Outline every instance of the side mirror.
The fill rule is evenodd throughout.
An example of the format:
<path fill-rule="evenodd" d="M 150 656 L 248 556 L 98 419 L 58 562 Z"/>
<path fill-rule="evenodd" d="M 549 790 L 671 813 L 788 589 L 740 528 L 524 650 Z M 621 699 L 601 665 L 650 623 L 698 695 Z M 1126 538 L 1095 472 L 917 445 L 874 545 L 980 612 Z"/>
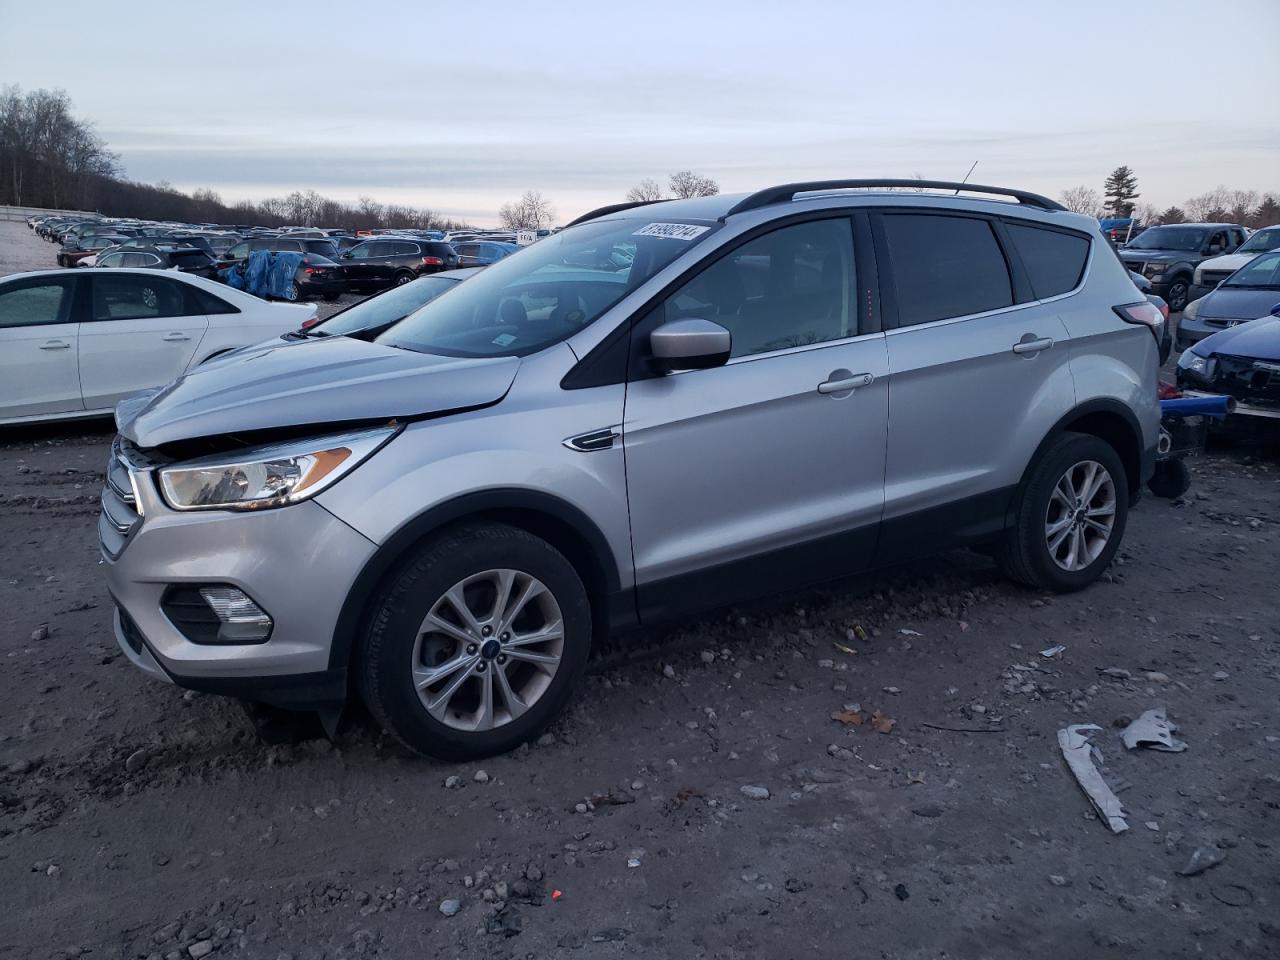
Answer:
<path fill-rule="evenodd" d="M 719 324 L 700 318 L 688 318 L 665 323 L 650 334 L 650 347 L 655 365 L 663 372 L 712 368 L 723 364 L 728 360 L 732 346 L 730 332 Z"/>
<path fill-rule="evenodd" d="M 1280 302 L 1279 304 L 1274 305 L 1269 312 L 1271 316 L 1274 316 L 1280 318 Z"/>

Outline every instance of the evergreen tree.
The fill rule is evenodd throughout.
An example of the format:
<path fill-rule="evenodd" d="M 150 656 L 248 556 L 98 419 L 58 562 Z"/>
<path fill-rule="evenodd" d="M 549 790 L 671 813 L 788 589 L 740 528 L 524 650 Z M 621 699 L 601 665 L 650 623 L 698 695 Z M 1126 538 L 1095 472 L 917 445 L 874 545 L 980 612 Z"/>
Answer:
<path fill-rule="evenodd" d="M 1111 173 L 1104 184 L 1107 212 L 1114 217 L 1130 217 L 1135 206 L 1134 202 L 1140 195 L 1137 189 L 1136 174 L 1127 166 L 1120 166 Z"/>

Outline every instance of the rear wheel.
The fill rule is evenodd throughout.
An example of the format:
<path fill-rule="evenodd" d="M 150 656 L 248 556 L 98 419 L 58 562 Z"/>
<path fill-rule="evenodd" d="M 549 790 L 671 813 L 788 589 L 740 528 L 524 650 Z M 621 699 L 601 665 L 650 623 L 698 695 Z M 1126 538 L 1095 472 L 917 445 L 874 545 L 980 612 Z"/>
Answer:
<path fill-rule="evenodd" d="M 410 282 L 416 279 L 413 273 L 407 272 L 402 272 L 395 275 L 394 281 L 394 285 L 400 286 Z"/>
<path fill-rule="evenodd" d="M 291 283 L 286 291 L 286 299 L 292 302 L 300 301 L 303 297 L 302 290 L 296 281 Z"/>
<path fill-rule="evenodd" d="M 426 544 L 385 586 L 364 644 L 361 673 L 362 693 L 372 713 L 385 729 L 415 752 L 449 760 L 480 757 L 506 751 L 537 735 L 562 710 L 584 669 L 590 644 L 591 619 L 587 594 L 573 566 L 550 544 L 522 530 L 495 524 L 461 526 Z"/>
<path fill-rule="evenodd" d="M 1095 581 L 1110 562 L 1121 542 L 1127 520 L 1128 500 L 1127 474 L 1117 453 L 1109 444 L 1091 435 L 1066 433 L 1055 439 L 1033 467 L 1018 493 L 1015 524 L 1006 536 L 996 559 L 1008 577 L 1029 586 L 1061 592 L 1079 590 Z"/>
<path fill-rule="evenodd" d="M 1174 457 L 1156 462 L 1153 474 L 1146 484 L 1153 495 L 1167 499 L 1175 499 L 1185 494 L 1191 486 L 1191 473 L 1185 462 Z"/>

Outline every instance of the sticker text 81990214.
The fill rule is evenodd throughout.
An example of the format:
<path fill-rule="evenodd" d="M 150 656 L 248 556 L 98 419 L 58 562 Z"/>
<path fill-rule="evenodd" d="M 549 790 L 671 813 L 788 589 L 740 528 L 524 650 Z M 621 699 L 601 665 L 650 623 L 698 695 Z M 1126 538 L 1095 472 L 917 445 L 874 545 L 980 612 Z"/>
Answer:
<path fill-rule="evenodd" d="M 710 229 L 706 226 L 676 223 L 651 223 L 633 232 L 633 236 L 646 236 L 687 241 L 695 239 Z"/>

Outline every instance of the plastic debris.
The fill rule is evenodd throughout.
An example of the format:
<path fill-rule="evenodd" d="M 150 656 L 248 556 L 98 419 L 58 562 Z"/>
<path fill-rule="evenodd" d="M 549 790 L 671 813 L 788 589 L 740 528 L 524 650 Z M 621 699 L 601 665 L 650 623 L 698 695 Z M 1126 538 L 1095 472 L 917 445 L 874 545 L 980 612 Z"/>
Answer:
<path fill-rule="evenodd" d="M 1178 875 L 1186 877 L 1196 876 L 1223 862 L 1226 858 L 1226 852 L 1215 847 L 1197 847 L 1191 855 L 1186 865 L 1178 871 Z"/>
<path fill-rule="evenodd" d="M 1121 736 L 1126 748 L 1132 750 L 1140 747 L 1144 747 L 1165 752 L 1181 752 L 1187 748 L 1187 744 L 1172 735 L 1179 728 L 1167 719 L 1165 707 L 1157 707 L 1146 711 L 1123 730 Z"/>
<path fill-rule="evenodd" d="M 554 889 L 551 895 L 551 899 L 554 901 L 558 901 L 562 899 L 563 895 L 562 891 L 558 889 Z"/>
<path fill-rule="evenodd" d="M 1066 650 L 1066 646 L 1059 644 L 1040 651 L 1040 656 L 1046 659 L 1053 659 L 1062 653 Z"/>
<path fill-rule="evenodd" d="M 1059 746 L 1073 775 L 1094 806 L 1102 816 L 1113 833 L 1121 833 L 1128 829 L 1122 804 L 1103 779 L 1093 762 L 1093 755 L 1096 751 L 1086 735 L 1085 731 L 1099 731 L 1103 728 L 1093 724 L 1074 724 L 1058 731 Z"/>
<path fill-rule="evenodd" d="M 838 651 L 850 655 L 855 655 L 859 652 L 857 650 L 839 642 L 834 642 L 833 645 Z"/>
<path fill-rule="evenodd" d="M 898 631 L 900 635 L 908 637 L 920 637 L 924 635 L 918 631 L 906 628 L 903 628 Z"/>

